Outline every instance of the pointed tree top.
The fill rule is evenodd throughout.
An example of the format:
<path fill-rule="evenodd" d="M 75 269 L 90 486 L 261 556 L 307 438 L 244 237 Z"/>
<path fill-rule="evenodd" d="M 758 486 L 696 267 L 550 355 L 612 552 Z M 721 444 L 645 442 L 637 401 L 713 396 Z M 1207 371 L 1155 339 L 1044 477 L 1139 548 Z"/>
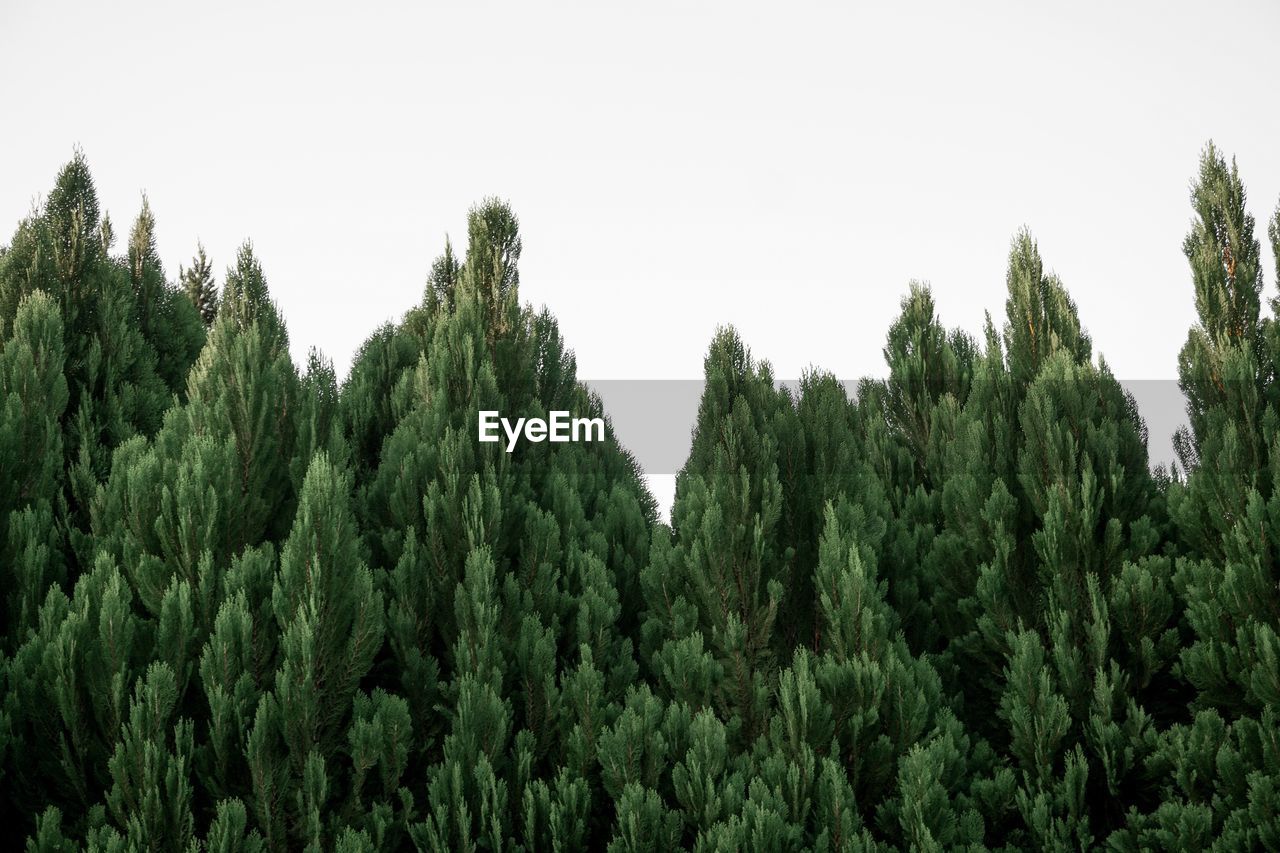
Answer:
<path fill-rule="evenodd" d="M 141 281 L 145 267 L 149 266 L 159 271 L 161 267 L 155 236 L 155 218 L 149 204 L 148 196 L 143 192 L 141 209 L 135 221 L 130 234 L 128 249 L 128 258 L 130 274 L 135 282 Z"/>
<path fill-rule="evenodd" d="M 55 185 L 46 200 L 44 214 L 51 222 L 64 227 L 69 226 L 75 213 L 80 210 L 81 227 L 87 231 L 95 230 L 101 216 L 94 182 L 82 150 L 76 147 L 72 160 L 63 166 L 55 181 Z"/>
<path fill-rule="evenodd" d="M 1050 355 L 1060 349 L 1068 350 L 1077 362 L 1091 359 L 1091 341 L 1081 326 L 1076 306 L 1057 276 L 1052 273 L 1045 274 L 1037 244 L 1025 227 L 1013 239 L 1008 265 L 1005 339 L 1010 369 L 1015 379 L 1023 383 L 1030 382 Z"/>
<path fill-rule="evenodd" d="M 192 259 L 192 264 L 190 268 L 179 267 L 179 278 L 182 288 L 199 313 L 206 328 L 211 326 L 216 316 L 218 298 L 210 260 L 202 243 L 198 242 L 197 253 Z"/>
<path fill-rule="evenodd" d="M 77 148 L 72 160 L 60 170 L 53 189 L 46 200 L 43 218 L 53 241 L 54 253 L 60 274 L 66 280 L 74 280 L 91 260 L 104 254 L 104 245 L 109 245 L 109 233 L 100 230 L 100 209 L 93 180 L 82 152 Z"/>
<path fill-rule="evenodd" d="M 456 288 L 462 273 L 462 265 L 453 250 L 451 242 L 446 235 L 445 248 L 443 254 L 434 261 L 428 276 L 425 295 L 425 302 L 429 308 L 443 307 L 451 311 L 455 304 Z"/>
<path fill-rule="evenodd" d="M 287 345 L 287 335 L 274 303 L 271 299 L 261 265 L 254 252 L 251 241 L 247 241 L 239 248 L 235 265 L 227 270 L 218 309 L 218 317 L 243 330 L 257 322 L 263 325 L 283 344 Z"/>
<path fill-rule="evenodd" d="M 465 269 L 469 279 L 492 310 L 500 306 L 518 301 L 518 262 L 522 249 L 518 220 L 507 202 L 489 197 L 471 209 L 468 219 L 468 245 Z"/>
<path fill-rule="evenodd" d="M 1202 152 L 1198 177 L 1191 187 L 1191 199 L 1196 215 L 1182 248 L 1192 267 L 1197 311 L 1202 325 L 1214 341 L 1222 342 L 1256 339 L 1263 277 L 1259 243 L 1255 236 L 1255 220 L 1246 210 L 1246 194 L 1233 157 L 1230 167 L 1218 148 L 1210 141 Z"/>

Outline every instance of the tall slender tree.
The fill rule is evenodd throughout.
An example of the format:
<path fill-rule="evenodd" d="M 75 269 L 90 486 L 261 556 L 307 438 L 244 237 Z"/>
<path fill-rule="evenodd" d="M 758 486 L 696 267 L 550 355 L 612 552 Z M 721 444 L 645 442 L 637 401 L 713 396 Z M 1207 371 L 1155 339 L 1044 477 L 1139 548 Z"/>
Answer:
<path fill-rule="evenodd" d="M 1275 585 L 1280 497 L 1275 494 L 1280 391 L 1276 378 L 1280 348 L 1275 319 L 1260 316 L 1264 264 L 1240 173 L 1211 142 L 1204 150 L 1191 196 L 1195 216 L 1183 247 L 1191 267 L 1198 318 L 1179 357 L 1180 385 L 1187 397 L 1189 428 L 1181 432 L 1176 443 L 1186 480 L 1171 484 L 1168 503 L 1186 555 L 1178 563 L 1176 580 L 1193 638 L 1179 651 L 1182 670 L 1195 691 L 1193 720 L 1160 732 L 1157 753 L 1148 763 L 1168 781 L 1164 800 L 1134 822 L 1125 840 L 1131 848 L 1154 844 L 1188 848 L 1213 845 L 1226 849 L 1265 848 L 1280 843 L 1280 752 L 1275 743 L 1280 695 L 1280 596 Z M 1269 228 L 1273 253 L 1280 253 L 1280 210 Z"/>
<path fill-rule="evenodd" d="M 54 515 L 63 487 L 63 440 L 60 422 L 67 404 L 68 392 L 64 369 L 63 323 L 54 301 L 40 290 L 23 298 L 14 317 L 12 333 L 0 348 L 0 459 L 4 460 L 5 474 L 0 483 L 0 553 L 4 553 L 6 645 L 18 643 L 38 624 L 38 608 L 50 586 L 63 581 L 63 550 Z"/>
<path fill-rule="evenodd" d="M 208 258 L 203 244 L 199 243 L 189 268 L 179 267 L 179 280 L 183 291 L 198 313 L 205 327 L 208 328 L 212 325 L 217 313 L 218 294 L 210 260 Z"/>

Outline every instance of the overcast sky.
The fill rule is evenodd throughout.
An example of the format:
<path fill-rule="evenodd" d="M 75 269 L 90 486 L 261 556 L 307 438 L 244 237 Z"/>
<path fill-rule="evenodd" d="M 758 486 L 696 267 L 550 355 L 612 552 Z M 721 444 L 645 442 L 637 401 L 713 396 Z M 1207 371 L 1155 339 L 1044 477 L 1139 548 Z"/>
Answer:
<path fill-rule="evenodd" d="M 124 3 L 3 2 L 0 6 L 0 228 L 11 230 L 79 143 L 93 168 L 101 201 L 123 236 L 147 192 L 170 278 L 202 239 L 220 274 L 241 241 L 251 236 L 287 320 L 297 360 L 314 344 L 333 359 L 341 376 L 366 334 L 419 299 L 426 271 L 449 235 L 462 242 L 468 206 L 490 194 L 510 200 L 523 226 L 522 294 L 554 312 L 586 378 L 695 378 L 716 325 L 731 322 L 782 378 L 815 364 L 848 378 L 881 373 L 883 336 L 911 279 L 931 282 L 944 322 L 979 332 L 985 309 L 1003 321 L 1005 261 L 1011 236 L 1025 223 L 1077 302 L 1096 346 L 1122 379 L 1170 378 L 1194 312 L 1189 272 L 1179 248 L 1191 217 L 1187 190 L 1206 139 L 1237 157 L 1260 227 L 1280 198 L 1279 2 L 1063 3 L 1056 12 L 1031 3 L 418 3 L 412 4 Z M 1266 250 L 1268 296 L 1275 294 L 1274 267 Z"/>

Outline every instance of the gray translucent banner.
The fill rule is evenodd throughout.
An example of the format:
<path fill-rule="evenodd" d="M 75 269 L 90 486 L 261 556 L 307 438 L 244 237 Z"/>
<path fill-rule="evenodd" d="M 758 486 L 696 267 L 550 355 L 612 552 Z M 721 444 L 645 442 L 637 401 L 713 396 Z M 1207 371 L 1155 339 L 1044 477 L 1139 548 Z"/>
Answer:
<path fill-rule="evenodd" d="M 700 380 L 583 380 L 584 384 L 599 396 L 619 442 L 632 453 L 642 470 L 649 476 L 673 475 L 685 464 L 692 442 L 692 433 L 705 382 Z M 1176 430 L 1187 423 L 1185 398 L 1175 379 L 1152 379 L 1148 380 L 1119 380 L 1120 384 L 1131 394 L 1147 427 L 1150 466 L 1167 465 L 1176 460 L 1172 438 Z M 856 397 L 859 381 L 843 380 L 842 384 L 850 397 Z M 778 385 L 789 387 L 795 396 L 799 388 L 799 380 L 783 380 Z"/>

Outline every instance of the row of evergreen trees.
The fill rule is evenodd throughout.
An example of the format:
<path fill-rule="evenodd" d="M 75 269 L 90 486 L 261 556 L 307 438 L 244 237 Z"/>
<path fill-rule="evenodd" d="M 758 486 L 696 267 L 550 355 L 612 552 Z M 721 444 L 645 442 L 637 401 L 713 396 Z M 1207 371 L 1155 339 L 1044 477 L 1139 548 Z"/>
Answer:
<path fill-rule="evenodd" d="M 813 371 L 790 393 L 728 328 L 712 341 L 691 453 L 678 478 L 670 525 L 660 523 L 633 459 L 614 442 L 503 447 L 474 440 L 475 411 L 605 413 L 582 385 L 553 318 L 518 302 L 518 224 L 507 206 L 490 200 L 471 211 L 464 254 L 445 246 L 418 305 L 368 338 L 344 383 L 318 354 L 299 372 L 259 261 L 246 243 L 217 290 L 204 249 L 171 285 L 157 257 L 152 213 L 145 204 L 120 254 L 80 154 L 0 254 L 0 682 L 0 830 L 6 846 L 35 850 L 611 850 L 1278 849 L 1280 834 L 1280 327 L 1261 311 L 1264 260 L 1235 167 L 1210 145 L 1192 191 L 1195 219 L 1185 242 L 1199 317 L 1178 360 L 1191 425 L 1176 438 L 1180 466 L 1153 473 L 1137 408 L 1093 349 L 1073 303 L 1025 232 L 1011 246 L 1004 326 L 989 319 L 981 341 L 942 325 L 927 287 L 913 286 L 886 338 L 887 377 L 848 395 L 833 375 Z M 1280 258 L 1280 211 L 1267 232 Z"/>

